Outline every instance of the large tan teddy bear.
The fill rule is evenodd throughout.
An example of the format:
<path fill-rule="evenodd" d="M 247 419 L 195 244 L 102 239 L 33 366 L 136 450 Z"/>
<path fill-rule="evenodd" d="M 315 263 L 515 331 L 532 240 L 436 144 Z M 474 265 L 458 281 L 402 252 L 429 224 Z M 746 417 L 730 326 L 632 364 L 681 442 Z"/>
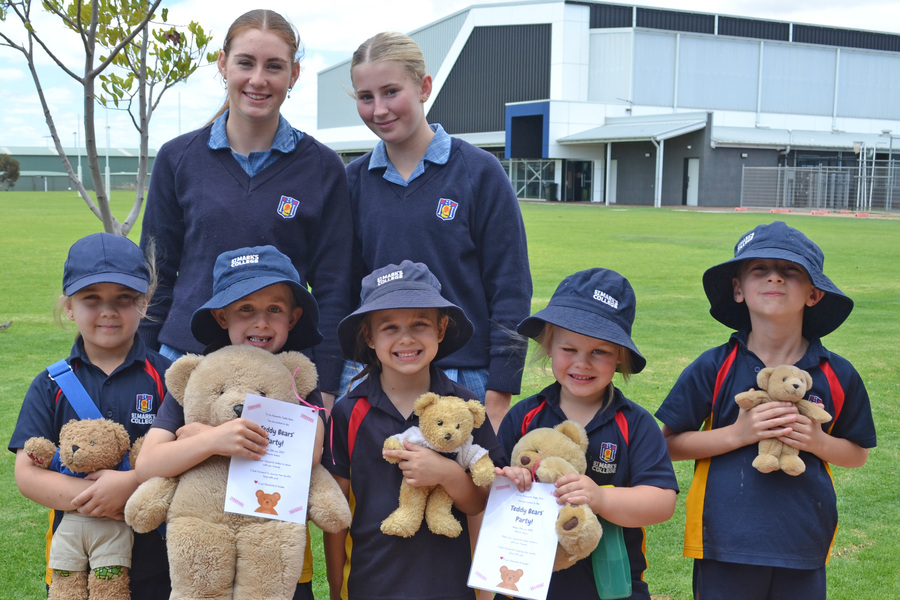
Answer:
<path fill-rule="evenodd" d="M 791 365 L 781 365 L 776 367 L 768 367 L 759 371 L 757 378 L 757 384 L 760 389 L 740 393 L 735 396 L 735 400 L 740 407 L 748 410 L 762 403 L 776 401 L 787 401 L 796 404 L 799 413 L 808 417 L 815 423 L 825 423 L 831 421 L 831 415 L 818 405 L 802 398 L 812 385 L 811 376 L 805 371 Z M 762 473 L 768 473 L 780 469 L 789 475 L 797 476 L 805 472 L 806 467 L 799 455 L 799 450 L 785 444 L 777 439 L 766 439 L 758 442 L 758 455 L 751 465 Z"/>
<path fill-rule="evenodd" d="M 84 562 L 84 567 L 67 570 L 52 569 L 48 600 L 73 600 L 89 598 L 93 600 L 125 600 L 130 598 L 129 573 L 133 535 L 131 528 L 123 522 L 103 517 L 91 517 L 75 513 L 65 513 L 51 543 L 50 564 L 57 564 L 60 556 Z M 59 434 L 59 466 L 53 460 L 58 447 L 42 436 L 26 440 L 24 451 L 39 467 L 55 469 L 76 476 L 82 476 L 102 470 L 117 470 L 131 447 L 129 435 L 122 425 L 107 419 L 73 419 L 62 427 Z M 109 560 L 97 562 L 96 550 L 100 547 L 106 554 L 106 558 L 111 560 L 108 544 L 112 544 L 119 555 L 110 565 Z M 89 575 L 85 569 L 88 564 L 91 568 Z"/>
<path fill-rule="evenodd" d="M 402 450 L 406 441 L 443 453 L 456 453 L 456 461 L 471 474 L 474 483 L 479 486 L 489 485 L 494 479 L 494 465 L 485 449 L 475 443 L 471 432 L 485 422 L 485 409 L 478 401 L 427 393 L 417 399 L 414 405 L 414 412 L 419 418 L 419 425 L 387 439 L 382 448 L 386 450 Z M 386 534 L 410 538 L 417 532 L 424 518 L 430 530 L 435 534 L 455 538 L 463 531 L 461 525 L 451 512 L 452 500 L 442 486 L 411 487 L 404 480 L 401 484 L 398 508 L 382 522 L 381 531 Z M 384 457 L 389 462 L 396 465 L 400 460 Z"/>
<path fill-rule="evenodd" d="M 172 587 L 171 600 L 195 599 L 286 600 L 291 598 L 301 575 L 306 537 L 306 525 L 267 518 L 225 513 L 224 504 L 230 457 L 213 456 L 174 479 L 154 478 L 141 485 L 127 502 L 125 519 L 138 532 L 150 531 L 166 521 L 166 537 Z M 165 374 L 168 391 L 184 407 L 185 423 L 198 422 L 215 426 L 239 417 L 248 393 L 299 404 L 291 384 L 303 398 L 317 386 L 315 366 L 300 353 L 286 352 L 275 355 L 247 345 L 229 346 L 205 356 L 187 355 L 177 360 Z M 334 480 L 320 464 L 312 468 L 308 507 L 308 517 L 324 531 L 337 532 L 349 526 L 351 516 L 346 499 Z"/>
<path fill-rule="evenodd" d="M 588 439 L 585 429 L 575 421 L 565 421 L 553 428 L 537 428 L 525 434 L 513 447 L 510 464 L 528 469 L 532 474 L 535 481 L 542 483 L 554 483 L 564 475 L 572 473 L 585 474 L 587 467 L 586 453 L 588 446 Z M 602 536 L 602 527 L 597 517 L 587 505 L 574 505 L 566 503 L 560 510 L 556 522 L 558 544 L 553 570 L 557 571 L 570 567 L 580 560 L 589 556 L 597 546 Z"/>

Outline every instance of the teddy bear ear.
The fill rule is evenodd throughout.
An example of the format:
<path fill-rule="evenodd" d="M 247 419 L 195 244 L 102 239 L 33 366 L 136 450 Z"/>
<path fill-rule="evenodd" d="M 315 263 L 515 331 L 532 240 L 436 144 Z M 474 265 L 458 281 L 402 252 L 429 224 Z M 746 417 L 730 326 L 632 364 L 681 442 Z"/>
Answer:
<path fill-rule="evenodd" d="M 776 369 L 771 367 L 766 367 L 761 370 L 758 374 L 757 379 L 757 383 L 760 389 L 764 390 L 768 389 L 769 380 L 772 374 Z"/>
<path fill-rule="evenodd" d="M 587 452 L 588 442 L 586 433 L 583 427 L 576 422 L 567 420 L 561 423 L 554 428 L 577 444 L 581 448 L 582 452 Z"/>
<path fill-rule="evenodd" d="M 287 352 L 283 352 L 278 355 L 284 365 L 290 372 L 294 380 L 297 392 L 301 397 L 305 398 L 317 385 L 317 374 L 316 369 L 312 362 L 304 355 L 298 352 L 292 351 Z"/>
<path fill-rule="evenodd" d="M 806 385 L 807 391 L 811 389 L 812 385 L 812 380 L 811 376 L 808 372 L 804 370 L 800 370 L 800 375 L 804 381 Z"/>
<path fill-rule="evenodd" d="M 427 392 L 417 399 L 414 404 L 414 413 L 420 416 L 422 411 L 429 406 L 439 400 L 439 395 L 432 392 Z"/>
<path fill-rule="evenodd" d="M 174 362 L 165 373 L 166 386 L 169 392 L 182 406 L 184 403 L 184 393 L 190 376 L 203 359 L 202 356 L 194 354 L 185 354 Z"/>
<path fill-rule="evenodd" d="M 465 402 L 469 411 L 473 414 L 474 420 L 473 424 L 475 429 L 483 425 L 486 419 L 486 412 L 484 407 L 478 400 L 470 400 Z"/>

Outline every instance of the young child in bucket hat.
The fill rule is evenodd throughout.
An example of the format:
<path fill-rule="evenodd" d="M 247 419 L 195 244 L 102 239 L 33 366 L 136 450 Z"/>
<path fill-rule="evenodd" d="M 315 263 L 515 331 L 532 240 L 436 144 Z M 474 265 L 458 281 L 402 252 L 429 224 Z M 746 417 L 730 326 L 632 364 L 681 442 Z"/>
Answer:
<path fill-rule="evenodd" d="M 42 436 L 58 444 L 60 428 L 71 420 L 89 416 L 79 414 L 77 398 L 70 398 L 57 381 L 50 378 L 50 368 L 67 365 L 101 415 L 124 425 L 132 442 L 148 432 L 166 393 L 162 375 L 172 362 L 146 346 L 136 332 L 155 288 L 155 270 L 137 245 L 126 237 L 105 233 L 96 233 L 77 240 L 70 248 L 64 265 L 59 317 L 73 322 L 79 333 L 65 362 L 48 367 L 35 378 L 26 393 L 8 449 L 16 453 L 15 478 L 21 494 L 51 509 L 48 556 L 47 584 L 61 576 L 84 577 L 88 566 L 81 550 L 65 552 L 67 536 L 59 528 L 64 513 L 82 511 L 95 526 L 88 525 L 90 534 L 101 530 L 94 517 L 120 524 L 124 505 L 139 483 L 134 471 L 104 470 L 91 480 L 38 467 L 23 450 L 26 439 Z M 165 600 L 171 593 L 165 544 L 158 531 L 134 535 L 133 549 L 129 529 L 121 544 L 110 543 L 92 554 L 90 579 L 106 577 L 124 582 L 117 566 L 130 567 L 130 590 L 133 598 L 143 600 Z M 70 524 L 81 515 L 65 520 Z M 78 536 L 69 531 L 69 540 Z"/>
<path fill-rule="evenodd" d="M 628 398 L 611 382 L 616 371 L 626 379 L 644 369 L 646 362 L 630 336 L 635 316 L 636 297 L 629 281 L 614 271 L 598 267 L 578 272 L 562 280 L 546 307 L 518 324 L 518 332 L 537 341 L 536 356 L 550 361 L 555 381 L 536 395 L 516 403 L 501 423 L 498 436 L 507 457 L 520 438 L 533 429 L 553 427 L 568 419 L 584 426 L 589 438 L 587 475 L 566 475 L 557 482 L 558 503 L 587 504 L 594 513 L 615 524 L 621 525 L 631 567 L 632 598 L 650 600 L 648 587 L 642 576 L 646 564 L 643 527 L 668 520 L 673 515 L 678 487 L 665 442 L 651 414 Z M 565 569 L 552 573 L 548 599 L 599 599 L 590 556 Z M 499 467 L 496 474 L 508 477 L 521 489 L 531 488 L 531 473 L 522 467 Z"/>
<path fill-rule="evenodd" d="M 471 560 L 469 525 L 463 515 L 478 515 L 485 507 L 490 486 L 478 487 L 456 460 L 421 446 L 404 443 L 406 449 L 381 452 L 386 439 L 420 423 L 412 408 L 416 399 L 426 392 L 475 399 L 474 393 L 449 379 L 433 361 L 462 347 L 472 335 L 472 325 L 462 310 L 442 296 L 440 283 L 424 264 L 407 261 L 377 269 L 363 279 L 360 307 L 340 322 L 337 333 L 346 358 L 365 363 L 367 376 L 334 406 L 332 439 L 323 462 L 347 495 L 355 499 L 349 535 L 352 539 L 352 555 L 345 550 L 345 535 L 326 534 L 326 554 L 332 597 L 338 597 L 343 586 L 348 598 L 369 597 L 413 598 L 474 598 L 474 592 L 466 586 Z M 379 526 L 397 507 L 397 494 L 384 491 L 399 489 L 403 480 L 413 487 L 441 484 L 453 499 L 453 513 L 464 525 L 462 534 L 454 538 L 434 534 L 425 526 L 409 538 L 384 535 Z M 473 432 L 474 442 L 487 450 L 495 463 L 503 458 L 492 427 L 488 420 Z M 382 456 L 400 459 L 399 466 L 387 462 Z"/>
<path fill-rule="evenodd" d="M 854 303 L 823 273 L 824 256 L 820 248 L 801 232 L 780 221 L 758 226 L 738 239 L 732 258 L 707 270 L 702 277 L 711 316 L 736 331 L 727 344 L 706 351 L 685 369 L 655 415 L 662 421 L 672 459 L 697 461 L 687 503 L 684 555 L 694 559 L 694 594 L 698 599 L 765 600 L 773 598 L 823 600 L 826 596 L 825 568 L 837 526 L 836 497 L 829 466 L 861 467 L 877 441 L 868 396 L 859 374 L 847 360 L 825 349 L 819 338 L 835 330 L 850 314 Z M 832 421 L 822 426 L 799 414 L 791 403 L 766 403 L 746 411 L 735 404 L 735 394 L 756 388 L 759 369 L 790 363 L 810 373 L 813 382 L 807 397 L 832 415 Z M 807 471 L 794 478 L 780 471 L 764 474 L 751 467 L 760 440 L 773 438 L 800 450 Z M 772 499 L 781 498 L 773 511 Z"/>
<path fill-rule="evenodd" d="M 272 353 L 307 350 L 323 339 L 318 330 L 318 307 L 311 293 L 301 283 L 299 275 L 288 257 L 271 245 L 235 249 L 221 253 L 215 260 L 212 297 L 192 314 L 191 330 L 196 340 L 205 345 L 204 355 L 228 345 L 250 344 Z M 164 402 L 158 418 L 145 439 L 136 467 L 142 481 L 154 476 L 175 477 L 213 455 L 241 456 L 259 459 L 266 451 L 268 434 L 258 424 L 239 418 L 215 427 L 194 423 L 186 427 L 183 408 L 175 399 Z M 312 557 L 308 535 L 303 575 L 294 598 L 312 598 Z M 325 434 L 324 418 L 318 420 L 313 465 L 320 462 Z M 316 389 L 303 401 L 317 407 L 322 407 L 321 393 Z"/>

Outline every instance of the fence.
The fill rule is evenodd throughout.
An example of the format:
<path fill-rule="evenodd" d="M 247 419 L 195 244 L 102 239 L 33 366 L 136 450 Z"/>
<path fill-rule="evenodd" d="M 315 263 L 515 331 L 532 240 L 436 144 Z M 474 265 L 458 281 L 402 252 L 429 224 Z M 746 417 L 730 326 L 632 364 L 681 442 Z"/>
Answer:
<path fill-rule="evenodd" d="M 741 206 L 751 208 L 790 208 L 820 210 L 878 210 L 892 212 L 900 210 L 900 170 L 894 161 L 866 161 L 855 167 L 744 167 L 742 175 Z"/>
<path fill-rule="evenodd" d="M 64 173 L 26 173 L 21 174 L 12 190 L 21 191 L 66 191 L 75 189 L 68 175 Z M 135 190 L 137 183 L 137 173 L 110 173 L 110 190 Z M 149 176 L 144 184 L 149 186 Z M 93 190 L 92 186 L 87 189 Z"/>

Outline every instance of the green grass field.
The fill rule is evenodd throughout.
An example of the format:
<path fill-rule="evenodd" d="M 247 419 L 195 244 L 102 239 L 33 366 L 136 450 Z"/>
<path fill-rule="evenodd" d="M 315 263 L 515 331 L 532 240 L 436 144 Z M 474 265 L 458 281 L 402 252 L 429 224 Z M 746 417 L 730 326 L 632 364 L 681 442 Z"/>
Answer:
<path fill-rule="evenodd" d="M 594 265 L 612 268 L 627 276 L 636 290 L 638 306 L 633 338 L 649 362 L 647 368 L 622 387 L 628 396 L 653 412 L 683 368 L 704 349 L 725 342 L 730 332 L 710 318 L 700 279 L 705 268 L 729 258 L 738 236 L 760 223 L 780 219 L 804 231 L 824 249 L 826 274 L 857 303 L 847 323 L 824 340 L 828 348 L 850 359 L 861 373 L 871 397 L 880 442 L 864 468 L 855 470 L 834 468 L 841 523 L 828 572 L 830 599 L 900 598 L 900 517 L 897 488 L 900 441 L 900 379 L 897 366 L 900 360 L 900 219 L 788 214 L 689 211 L 649 208 L 527 203 L 522 208 L 528 234 L 534 288 L 533 309 L 543 308 L 562 277 Z M 68 247 L 76 238 L 100 230 L 100 224 L 74 192 L 54 193 L 0 192 L 0 322 L 13 321 L 0 335 L 0 438 L 9 441 L 27 385 L 42 368 L 68 354 L 75 331 L 61 329 L 52 318 L 53 306 L 60 292 L 62 268 Z M 46 510 L 19 495 L 14 482 L 12 452 L 0 453 L 0 537 L 0 599 L 41 599 Z M 689 600 L 691 561 L 680 556 L 685 498 L 693 465 L 683 462 L 675 465 L 682 491 L 674 519 L 648 529 L 649 581 L 653 595 L 678 600 Z M 548 375 L 528 369 L 523 384 L 523 396 L 532 394 L 548 383 Z M 318 546 L 316 560 L 316 597 L 325 600 L 324 563 Z M 128 192 L 113 193 L 114 213 L 122 218 L 132 199 Z"/>

